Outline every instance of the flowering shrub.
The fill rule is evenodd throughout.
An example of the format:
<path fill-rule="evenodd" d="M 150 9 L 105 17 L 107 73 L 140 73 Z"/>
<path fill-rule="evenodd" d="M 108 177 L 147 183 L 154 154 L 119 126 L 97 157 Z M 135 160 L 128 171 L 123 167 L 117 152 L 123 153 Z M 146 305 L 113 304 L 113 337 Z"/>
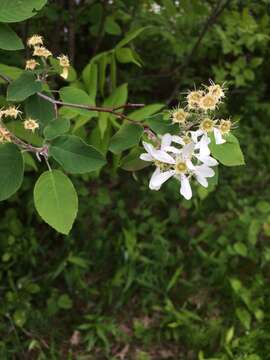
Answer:
<path fill-rule="evenodd" d="M 81 136 L 75 134 L 79 123 L 73 121 L 72 111 L 81 116 L 82 127 L 92 117 L 98 117 L 99 137 L 100 143 L 109 141 L 109 150 L 118 158 L 119 166 L 126 170 L 133 171 L 139 170 L 151 164 L 156 166 L 148 187 L 153 190 L 159 190 L 162 184 L 170 178 L 174 178 L 180 182 L 180 193 L 186 199 L 191 199 L 192 195 L 191 183 L 192 179 L 207 189 L 210 179 L 217 179 L 217 166 L 219 162 L 227 166 L 242 165 L 244 161 L 238 141 L 231 133 L 232 125 L 231 120 L 217 119 L 214 115 L 225 97 L 225 87 L 212 82 L 201 89 L 188 92 L 185 104 L 170 111 L 159 112 L 164 106 L 159 104 L 147 105 L 126 103 L 127 95 L 125 84 L 115 89 L 114 93 L 100 106 L 96 106 L 94 99 L 77 86 L 67 86 L 57 90 L 50 90 L 52 77 L 58 75 L 67 82 L 74 72 L 66 55 L 55 56 L 45 46 L 43 36 L 33 35 L 26 42 L 32 53 L 31 58 L 26 60 L 25 67 L 15 78 L 4 73 L 0 73 L 1 78 L 7 83 L 7 105 L 0 110 L 0 163 L 1 175 L 0 200 L 5 200 L 15 193 L 22 184 L 25 164 L 33 164 L 33 159 L 23 155 L 28 152 L 34 154 L 39 162 L 44 161 L 48 169 L 40 175 L 34 188 L 34 202 L 39 215 L 51 226 L 59 232 L 68 234 L 76 217 L 78 209 L 78 200 L 76 191 L 71 181 L 66 174 L 83 174 L 91 172 L 99 172 L 107 160 L 101 150 L 86 143 Z M 129 60 L 137 62 L 129 47 L 124 47 L 143 30 L 137 30 L 118 43 L 114 51 L 109 52 L 111 62 L 115 61 L 115 57 L 123 62 Z M 106 65 L 109 59 L 96 56 L 82 74 L 89 77 L 90 94 L 97 86 L 92 80 L 98 77 L 96 61 L 102 61 L 103 71 L 101 78 L 104 84 L 104 60 Z M 117 131 L 105 140 L 105 136 L 110 120 Z M 123 110 L 138 108 L 127 116 Z M 142 153 L 140 145 L 141 140 L 146 153 Z M 121 157 L 126 150 L 131 150 L 127 156 Z"/>
<path fill-rule="evenodd" d="M 244 163 L 243 157 L 238 143 L 236 139 L 231 133 L 232 124 L 231 120 L 215 119 L 213 112 L 217 109 L 225 95 L 223 87 L 212 82 L 210 86 L 205 86 L 203 90 L 198 90 L 190 91 L 186 97 L 186 108 L 178 107 L 170 112 L 170 119 L 172 123 L 179 125 L 179 135 L 173 135 L 167 133 L 158 137 L 152 137 L 154 145 L 147 142 L 143 142 L 146 153 L 141 154 L 140 158 L 145 161 L 153 163 L 156 167 L 149 184 L 150 189 L 158 191 L 163 183 L 172 177 L 176 178 L 181 183 L 180 192 L 188 201 L 192 196 L 192 192 L 189 179 L 194 178 L 198 183 L 204 187 L 208 187 L 208 179 L 215 176 L 215 168 L 218 164 L 218 159 L 226 165 L 240 165 Z M 217 146 L 228 143 L 220 149 Z M 212 152 L 214 157 L 210 156 Z"/>

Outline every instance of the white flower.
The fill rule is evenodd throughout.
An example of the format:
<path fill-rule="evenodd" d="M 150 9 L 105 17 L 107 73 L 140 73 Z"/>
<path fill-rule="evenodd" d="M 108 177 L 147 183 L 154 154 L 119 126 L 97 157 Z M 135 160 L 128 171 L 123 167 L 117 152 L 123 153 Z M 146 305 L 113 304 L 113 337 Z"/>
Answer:
<path fill-rule="evenodd" d="M 188 201 L 192 196 L 192 192 L 189 180 L 192 175 L 194 175 L 198 182 L 203 186 L 207 187 L 208 185 L 206 178 L 214 176 L 215 171 L 205 164 L 199 165 L 193 165 L 191 160 L 194 154 L 195 143 L 191 142 L 185 145 L 182 149 L 178 149 L 177 153 L 174 158 L 169 155 L 170 159 L 169 166 L 162 168 L 162 166 L 158 166 L 152 175 L 149 186 L 153 190 L 159 190 L 164 182 L 173 176 L 179 180 L 181 184 L 180 188 L 180 192 Z M 163 149 L 163 153 L 167 153 Z M 173 159 L 173 162 L 170 160 Z"/>
<path fill-rule="evenodd" d="M 213 132 L 216 144 L 222 144 L 226 142 L 226 141 L 222 136 L 223 133 L 220 128 L 216 125 L 216 121 L 207 118 L 202 121 L 202 122 L 199 129 L 193 132 L 193 141 L 197 142 L 198 137 L 202 136 L 209 138 L 209 133 Z M 205 142 L 207 141 L 205 140 L 204 140 Z"/>
<path fill-rule="evenodd" d="M 194 151 L 192 155 L 201 162 L 209 166 L 214 166 L 218 165 L 218 162 L 214 158 L 210 156 L 210 150 L 208 146 L 210 142 L 210 139 L 206 136 L 202 136 L 199 140 L 197 134 L 194 132 L 190 131 L 191 138 L 189 138 L 189 142 L 194 144 Z M 172 136 L 172 142 L 174 142 L 182 145 L 185 146 L 188 138 L 186 135 L 184 139 L 178 136 Z"/>
<path fill-rule="evenodd" d="M 152 144 L 145 142 L 143 142 L 143 145 L 146 151 L 147 152 L 140 155 L 140 159 L 144 160 L 145 161 L 153 162 L 157 161 L 162 162 L 167 164 L 171 164 L 175 163 L 173 157 L 168 154 L 165 149 L 170 146 L 171 142 L 171 135 L 166 133 L 163 137 L 162 135 L 160 149 L 156 149 Z"/>

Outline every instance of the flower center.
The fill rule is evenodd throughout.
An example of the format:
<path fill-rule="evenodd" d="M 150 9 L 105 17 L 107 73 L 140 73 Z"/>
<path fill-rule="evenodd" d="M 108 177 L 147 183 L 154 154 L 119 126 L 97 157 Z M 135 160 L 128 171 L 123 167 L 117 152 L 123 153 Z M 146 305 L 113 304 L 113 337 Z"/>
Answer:
<path fill-rule="evenodd" d="M 173 112 L 172 116 L 173 122 L 182 123 L 184 123 L 188 115 L 189 114 L 182 109 L 180 109 Z"/>
<path fill-rule="evenodd" d="M 186 136 L 182 136 L 184 137 L 182 138 L 185 144 L 189 144 L 191 142 L 191 138 L 187 135 L 184 135 Z"/>
<path fill-rule="evenodd" d="M 209 132 L 213 130 L 213 126 L 214 124 L 213 120 L 209 119 L 205 119 L 201 124 L 201 129 L 207 132 Z"/>
<path fill-rule="evenodd" d="M 231 121 L 229 120 L 221 120 L 220 125 L 220 131 L 223 133 L 228 133 L 230 131 L 231 127 Z"/>
<path fill-rule="evenodd" d="M 201 103 L 202 107 L 206 109 L 210 109 L 215 107 L 216 103 L 217 102 L 215 97 L 211 95 L 207 95 L 205 96 L 201 99 Z"/>
<path fill-rule="evenodd" d="M 181 161 L 179 162 L 177 162 L 175 166 L 175 169 L 177 173 L 185 173 L 187 170 L 187 166 L 185 162 Z"/>

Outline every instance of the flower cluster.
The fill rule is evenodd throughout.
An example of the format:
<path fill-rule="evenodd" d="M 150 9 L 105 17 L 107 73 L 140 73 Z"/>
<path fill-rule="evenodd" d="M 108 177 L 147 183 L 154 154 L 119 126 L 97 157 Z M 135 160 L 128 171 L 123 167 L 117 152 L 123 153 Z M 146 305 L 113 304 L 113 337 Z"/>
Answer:
<path fill-rule="evenodd" d="M 42 58 L 44 62 L 47 58 L 48 58 L 52 56 L 52 52 L 45 47 L 43 41 L 43 37 L 39 35 L 34 35 L 27 40 L 27 45 L 31 48 L 33 48 L 33 56 Z M 65 79 L 67 79 L 69 70 L 70 64 L 68 57 L 65 55 L 61 55 L 57 57 L 60 66 L 62 69 L 62 73 L 59 75 L 61 76 Z M 35 70 L 38 65 L 39 67 L 40 63 L 33 58 L 26 61 L 25 69 L 28 70 Z"/>
<path fill-rule="evenodd" d="M 9 106 L 9 107 L 5 109 L 3 107 L 0 111 L 0 143 L 9 142 L 11 141 L 11 134 L 6 128 L 3 122 L 3 119 L 7 118 L 11 118 L 16 119 L 19 117 L 21 117 L 22 111 L 18 110 L 18 108 L 14 106 Z M 33 132 L 37 129 L 39 128 L 39 123 L 35 120 L 31 118 L 30 118 L 23 120 L 23 125 L 26 130 L 29 130 Z"/>
<path fill-rule="evenodd" d="M 156 168 L 150 179 L 149 187 L 153 190 L 159 190 L 164 182 L 173 177 L 177 179 L 180 183 L 180 193 L 187 199 L 191 199 L 192 195 L 190 180 L 195 179 L 198 183 L 204 187 L 208 187 L 208 179 L 215 175 L 214 167 L 218 165 L 218 161 L 212 157 L 209 145 L 211 141 L 211 134 L 213 134 L 212 140 L 217 145 L 222 144 L 226 142 L 226 136 L 230 131 L 232 127 L 232 122 L 228 119 L 216 119 L 212 113 L 217 107 L 225 96 L 224 87 L 211 82 L 209 86 L 204 86 L 203 89 L 191 91 L 186 95 L 186 104 L 183 108 L 179 106 L 170 112 L 170 118 L 173 124 L 179 124 L 179 135 L 172 135 L 168 133 L 157 137 L 152 143 L 148 142 L 143 142 L 144 149 L 147 151 L 139 156 L 143 161 L 151 162 Z"/>

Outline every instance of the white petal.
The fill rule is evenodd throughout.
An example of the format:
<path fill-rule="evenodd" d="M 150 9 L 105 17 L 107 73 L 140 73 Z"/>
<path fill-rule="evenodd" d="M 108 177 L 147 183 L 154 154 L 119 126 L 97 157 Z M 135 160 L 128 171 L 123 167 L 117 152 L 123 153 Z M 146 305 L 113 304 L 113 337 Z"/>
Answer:
<path fill-rule="evenodd" d="M 171 156 L 164 151 L 160 150 L 153 149 L 151 155 L 157 160 L 161 162 L 167 163 L 170 164 L 175 164 L 175 161 L 172 156 Z"/>
<path fill-rule="evenodd" d="M 150 189 L 154 189 L 156 190 L 160 188 L 162 184 L 175 174 L 175 171 L 173 170 L 168 170 L 170 171 L 160 172 L 159 173 L 155 171 L 152 176 L 149 185 Z"/>
<path fill-rule="evenodd" d="M 192 192 L 190 184 L 188 178 L 184 175 L 182 175 L 181 178 L 181 183 L 180 192 L 183 197 L 188 200 L 190 200 L 192 196 Z"/>
<path fill-rule="evenodd" d="M 201 161 L 203 163 L 209 166 L 214 166 L 218 165 L 218 164 L 217 160 L 210 156 L 195 155 L 197 159 Z"/>
<path fill-rule="evenodd" d="M 222 135 L 220 131 L 221 130 L 219 130 L 216 128 L 214 128 L 214 135 L 216 143 L 217 144 L 222 144 L 226 142 L 222 137 Z"/>
<path fill-rule="evenodd" d="M 140 159 L 144 161 L 152 161 L 154 160 L 152 156 L 148 153 L 144 153 L 140 155 Z"/>
<path fill-rule="evenodd" d="M 184 141 L 183 140 L 180 136 L 174 135 L 172 137 L 172 142 L 179 143 L 177 144 L 185 145 Z"/>
<path fill-rule="evenodd" d="M 172 135 L 168 133 L 166 134 L 164 134 L 161 139 L 161 150 L 164 150 L 165 147 L 170 146 L 170 145 L 172 141 Z"/>
<path fill-rule="evenodd" d="M 181 150 L 176 148 L 172 146 L 166 146 L 163 150 L 167 152 L 171 152 L 177 154 L 181 153 Z"/>
<path fill-rule="evenodd" d="M 160 168 L 156 168 L 151 177 L 149 184 L 149 188 L 152 190 L 156 190 L 156 191 L 160 189 L 160 186 L 154 186 L 153 181 L 154 178 L 155 180 L 155 176 L 156 177 L 161 173 Z"/>
<path fill-rule="evenodd" d="M 208 146 L 210 142 L 210 140 L 207 135 L 203 135 L 200 141 L 196 144 L 195 148 L 200 150 L 200 155 L 206 155 L 204 156 L 210 155 L 210 150 Z"/>
<path fill-rule="evenodd" d="M 195 167 L 191 161 L 192 160 L 187 159 L 189 160 L 186 160 L 186 164 L 187 166 L 190 170 L 194 170 L 195 168 Z"/>
<path fill-rule="evenodd" d="M 152 155 L 152 152 L 154 149 L 153 145 L 149 143 L 143 141 L 142 143 L 147 153 L 150 153 L 148 154 Z"/>
<path fill-rule="evenodd" d="M 187 144 L 183 147 L 182 152 L 182 156 L 184 160 L 189 159 L 191 158 L 194 150 L 195 144 L 192 142 Z"/>
<path fill-rule="evenodd" d="M 196 169 L 194 171 L 197 176 L 208 177 L 213 177 L 215 174 L 214 170 L 211 168 L 204 164 L 202 165 L 196 166 Z"/>
<path fill-rule="evenodd" d="M 205 177 L 204 177 L 197 175 L 196 178 L 197 180 L 202 186 L 207 188 L 208 187 L 208 183 Z"/>
<path fill-rule="evenodd" d="M 195 131 L 190 131 L 191 137 L 194 142 L 197 143 L 198 139 L 198 137 L 202 135 L 204 132 L 200 129 Z"/>

